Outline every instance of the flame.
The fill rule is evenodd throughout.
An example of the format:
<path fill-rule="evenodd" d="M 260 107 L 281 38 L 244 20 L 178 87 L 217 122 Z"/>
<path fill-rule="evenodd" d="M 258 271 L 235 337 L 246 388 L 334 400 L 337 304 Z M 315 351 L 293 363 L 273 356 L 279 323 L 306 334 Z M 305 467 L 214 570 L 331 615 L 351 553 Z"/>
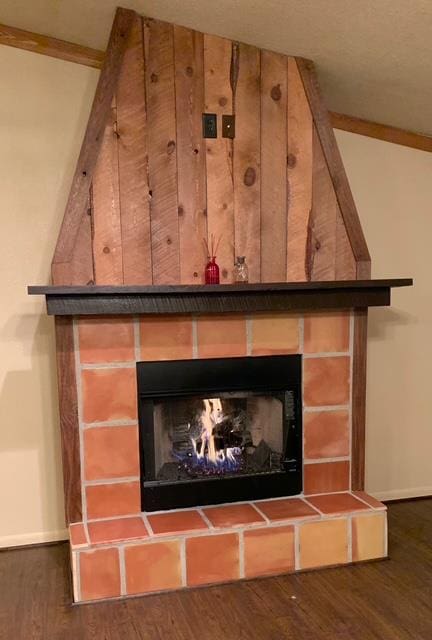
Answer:
<path fill-rule="evenodd" d="M 213 465 L 218 466 L 228 463 L 229 466 L 237 466 L 238 462 L 235 456 L 241 454 L 241 449 L 238 447 L 228 447 L 225 449 L 216 449 L 214 433 L 214 427 L 223 421 L 224 417 L 221 400 L 218 398 L 211 398 L 209 399 L 203 399 L 204 408 L 200 416 L 201 428 L 201 432 L 198 438 L 191 437 L 192 444 L 195 456 L 198 462 L 209 463 Z"/>

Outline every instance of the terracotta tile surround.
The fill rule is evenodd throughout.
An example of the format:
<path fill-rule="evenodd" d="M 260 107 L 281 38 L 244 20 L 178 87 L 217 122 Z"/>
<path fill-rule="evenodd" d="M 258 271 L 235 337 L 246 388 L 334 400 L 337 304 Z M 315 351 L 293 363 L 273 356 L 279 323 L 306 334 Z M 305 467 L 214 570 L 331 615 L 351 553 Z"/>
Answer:
<path fill-rule="evenodd" d="M 387 553 L 386 508 L 364 492 L 350 493 L 350 428 L 352 321 L 349 313 L 320 313 L 301 317 L 292 314 L 258 315 L 251 318 L 240 316 L 127 318 L 74 319 L 82 455 L 84 507 L 83 522 L 70 525 L 74 596 L 76 602 L 190 587 L 384 557 Z M 155 360 L 276 354 L 303 353 L 304 496 L 148 514 L 140 513 L 140 497 L 135 364 L 137 360 Z"/>

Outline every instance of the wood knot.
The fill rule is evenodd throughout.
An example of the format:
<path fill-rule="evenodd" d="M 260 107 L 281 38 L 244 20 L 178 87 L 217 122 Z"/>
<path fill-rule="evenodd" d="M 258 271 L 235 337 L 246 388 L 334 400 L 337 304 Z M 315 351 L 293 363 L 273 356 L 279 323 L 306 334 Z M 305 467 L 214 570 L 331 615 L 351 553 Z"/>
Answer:
<path fill-rule="evenodd" d="M 197 278 L 198 277 L 198 273 L 197 272 L 193 272 L 193 277 Z"/>
<path fill-rule="evenodd" d="M 176 145 L 174 141 L 172 140 L 170 140 L 167 145 L 167 151 L 168 155 L 170 155 L 174 152 Z"/>
<path fill-rule="evenodd" d="M 281 99 L 282 95 L 280 84 L 276 84 L 278 85 L 273 86 L 270 92 L 271 97 L 274 101 L 278 101 Z"/>
<path fill-rule="evenodd" d="M 106 245 L 103 249 L 103 253 L 108 254 L 110 253 L 110 248 L 107 246 Z"/>
<path fill-rule="evenodd" d="M 218 103 L 219 101 L 219 105 L 223 107 L 226 106 L 226 105 L 228 101 L 226 97 L 220 97 Z"/>
<path fill-rule="evenodd" d="M 287 157 L 287 165 L 289 168 L 293 168 L 296 166 L 297 160 L 296 156 L 294 154 L 290 153 L 289 153 Z"/>
<path fill-rule="evenodd" d="M 321 246 L 321 244 L 319 240 L 316 240 L 315 243 L 315 250 L 318 251 L 320 250 Z"/>
<path fill-rule="evenodd" d="M 169 237 L 168 236 L 166 241 L 168 245 L 171 245 L 172 243 L 172 239 Z"/>
<path fill-rule="evenodd" d="M 227 203 L 223 203 L 222 208 L 224 210 L 226 210 L 228 207 Z"/>
<path fill-rule="evenodd" d="M 252 167 L 248 167 L 245 172 L 243 180 L 244 184 L 249 187 L 253 185 L 255 183 L 256 179 L 256 172 L 254 168 Z"/>
<path fill-rule="evenodd" d="M 186 74 L 188 77 L 192 77 L 194 73 L 193 68 L 191 66 L 187 66 L 185 72 L 186 70 Z"/>
<path fill-rule="evenodd" d="M 199 149 L 195 148 L 194 147 L 193 153 L 196 155 L 199 153 Z"/>
<path fill-rule="evenodd" d="M 153 83 L 157 83 L 158 81 L 158 75 L 156 73 L 152 73 L 150 77 L 151 82 Z"/>
<path fill-rule="evenodd" d="M 182 205 L 178 206 L 178 213 L 179 215 L 183 215 L 184 211 L 184 209 Z"/>

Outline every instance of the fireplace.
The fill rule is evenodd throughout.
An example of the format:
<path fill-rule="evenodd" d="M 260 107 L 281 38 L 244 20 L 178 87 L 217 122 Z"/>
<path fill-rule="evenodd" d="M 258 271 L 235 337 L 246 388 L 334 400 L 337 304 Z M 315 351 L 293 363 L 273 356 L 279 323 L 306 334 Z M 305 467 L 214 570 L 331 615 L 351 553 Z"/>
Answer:
<path fill-rule="evenodd" d="M 300 355 L 273 356 L 148 362 L 137 362 L 141 475 L 141 504 L 143 512 L 299 494 L 302 489 L 302 426 L 301 379 L 302 359 Z"/>

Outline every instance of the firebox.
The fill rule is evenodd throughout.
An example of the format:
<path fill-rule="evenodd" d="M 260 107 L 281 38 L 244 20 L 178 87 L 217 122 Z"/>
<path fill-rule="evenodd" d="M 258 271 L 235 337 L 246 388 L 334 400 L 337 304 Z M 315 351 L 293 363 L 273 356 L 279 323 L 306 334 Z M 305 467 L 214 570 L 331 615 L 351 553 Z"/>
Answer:
<path fill-rule="evenodd" d="M 145 362 L 137 362 L 141 477 L 141 502 L 143 511 L 151 511 L 300 494 L 302 488 L 301 355 L 274 356 Z"/>

